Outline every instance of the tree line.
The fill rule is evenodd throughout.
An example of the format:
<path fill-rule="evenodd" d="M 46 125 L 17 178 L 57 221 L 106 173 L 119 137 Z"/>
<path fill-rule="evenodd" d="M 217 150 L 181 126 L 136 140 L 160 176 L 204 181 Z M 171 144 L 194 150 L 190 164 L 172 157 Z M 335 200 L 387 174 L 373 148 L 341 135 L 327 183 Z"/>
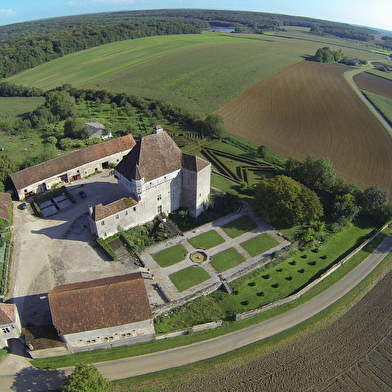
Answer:
<path fill-rule="evenodd" d="M 164 21 L 156 20 L 146 20 L 129 23 L 121 23 L 113 25 L 90 27 L 81 26 L 59 30 L 54 30 L 44 34 L 26 35 L 18 36 L 0 41 L 0 77 L 5 78 L 31 68 L 71 53 L 113 42 L 144 37 L 162 35 L 185 34 L 196 34 L 201 33 L 202 24 L 189 23 L 182 21 L 173 19 Z"/>
<path fill-rule="evenodd" d="M 326 222 L 331 232 L 336 232 L 341 230 L 354 220 L 358 216 L 362 215 L 371 220 L 373 224 L 379 225 L 386 222 L 392 218 L 392 207 L 389 203 L 389 190 L 375 185 L 371 186 L 363 191 L 354 184 L 348 182 L 342 178 L 337 178 L 332 162 L 327 158 L 317 158 L 309 154 L 303 162 L 292 157 L 288 158 L 280 175 L 274 178 L 261 180 L 255 187 L 254 207 L 267 222 L 274 223 L 289 227 L 297 225 L 306 225 L 300 231 L 301 236 L 305 236 L 305 242 L 314 239 L 319 231 L 324 231 Z M 268 154 L 267 146 L 260 146 L 259 155 L 265 158 Z M 319 221 L 323 217 L 323 222 Z"/>
<path fill-rule="evenodd" d="M 173 9 L 175 10 L 158 10 L 130 11 L 83 15 L 65 17 L 14 24 L 0 27 L 0 78 L 5 78 L 20 72 L 68 54 L 93 47 L 113 42 L 150 36 L 176 34 L 197 34 L 213 25 L 230 26 L 238 33 L 256 33 L 261 34 L 265 31 L 276 30 L 282 30 L 288 25 L 310 27 L 313 34 L 327 34 L 364 41 L 368 41 L 374 38 L 370 29 L 340 23 L 316 20 L 309 18 L 286 15 L 241 11 Z"/>

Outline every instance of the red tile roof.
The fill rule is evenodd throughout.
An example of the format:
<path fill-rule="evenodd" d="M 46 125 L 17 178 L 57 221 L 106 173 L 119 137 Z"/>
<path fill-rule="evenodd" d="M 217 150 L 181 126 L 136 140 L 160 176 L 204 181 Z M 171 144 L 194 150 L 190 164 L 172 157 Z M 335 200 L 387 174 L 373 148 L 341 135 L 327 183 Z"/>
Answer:
<path fill-rule="evenodd" d="M 99 204 L 94 207 L 94 211 L 93 218 L 96 222 L 110 216 L 136 205 L 138 202 L 131 197 L 127 197 L 113 202 L 109 204 L 105 205 Z"/>
<path fill-rule="evenodd" d="M 14 304 L 10 304 L 0 303 L 0 325 L 5 325 L 14 323 L 16 321 L 15 306 Z"/>
<path fill-rule="evenodd" d="M 139 272 L 125 275 L 59 286 L 55 287 L 49 294 L 49 300 L 53 323 L 58 331 L 62 335 L 118 326 L 151 319 L 152 316 L 143 278 Z"/>
<path fill-rule="evenodd" d="M 132 135 L 130 134 L 125 136 L 105 142 L 99 143 L 70 153 L 22 170 L 12 174 L 11 178 L 16 189 L 23 189 L 33 184 L 88 163 L 105 157 L 117 153 L 128 150 L 134 147 L 136 143 Z"/>
<path fill-rule="evenodd" d="M 10 208 L 12 203 L 11 199 L 11 195 L 7 193 L 0 193 L 0 218 L 9 219 L 10 219 Z"/>
<path fill-rule="evenodd" d="M 166 132 L 156 134 L 152 134 L 141 138 L 134 148 L 130 151 L 116 167 L 116 171 L 129 180 L 143 176 L 145 182 L 158 178 L 177 170 L 184 169 L 195 171 L 199 171 L 210 164 L 201 158 L 182 153 L 180 149 Z"/>

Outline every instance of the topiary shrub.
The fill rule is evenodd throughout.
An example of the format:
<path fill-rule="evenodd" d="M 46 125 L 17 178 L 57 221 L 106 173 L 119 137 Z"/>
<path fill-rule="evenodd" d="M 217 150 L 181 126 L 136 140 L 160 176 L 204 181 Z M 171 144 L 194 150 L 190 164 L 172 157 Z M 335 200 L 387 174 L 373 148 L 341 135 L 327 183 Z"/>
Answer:
<path fill-rule="evenodd" d="M 261 277 L 264 279 L 269 279 L 270 277 L 270 275 L 268 274 L 266 274 Z"/>
<path fill-rule="evenodd" d="M 273 288 L 278 288 L 279 287 L 279 283 L 275 283 L 270 286 Z"/>
<path fill-rule="evenodd" d="M 301 269 L 296 272 L 303 274 L 302 273 L 306 272 L 305 271 L 305 269 Z"/>

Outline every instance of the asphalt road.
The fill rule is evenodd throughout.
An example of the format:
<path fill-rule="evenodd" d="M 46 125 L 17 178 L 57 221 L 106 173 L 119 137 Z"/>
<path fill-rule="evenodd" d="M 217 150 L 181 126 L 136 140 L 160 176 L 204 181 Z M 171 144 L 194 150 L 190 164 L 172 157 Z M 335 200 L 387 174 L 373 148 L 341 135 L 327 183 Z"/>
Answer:
<path fill-rule="evenodd" d="M 392 128 L 389 124 L 376 108 L 367 99 L 362 93 L 353 80 L 353 76 L 357 74 L 365 71 L 369 69 L 374 68 L 373 64 L 369 61 L 369 66 L 365 68 L 351 70 L 344 73 L 344 77 L 353 90 L 356 92 L 360 99 L 364 102 L 367 107 L 376 117 L 392 137 Z"/>
<path fill-rule="evenodd" d="M 96 364 L 99 371 L 107 378 L 114 380 L 155 372 L 192 363 L 226 353 L 280 333 L 301 323 L 327 308 L 346 294 L 362 281 L 385 257 L 392 249 L 392 233 L 387 238 L 374 253 L 373 253 L 353 271 L 329 289 L 308 302 L 292 310 L 270 320 L 254 326 L 209 340 L 187 346 L 166 351 L 137 357 Z M 63 369 L 68 373 L 71 369 Z"/>

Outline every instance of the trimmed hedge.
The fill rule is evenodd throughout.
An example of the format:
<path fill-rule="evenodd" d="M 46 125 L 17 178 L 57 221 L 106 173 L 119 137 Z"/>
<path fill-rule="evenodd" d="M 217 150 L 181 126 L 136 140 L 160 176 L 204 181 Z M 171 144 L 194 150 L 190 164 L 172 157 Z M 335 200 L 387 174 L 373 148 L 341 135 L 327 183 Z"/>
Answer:
<path fill-rule="evenodd" d="M 112 261 L 118 261 L 118 258 L 114 251 L 102 238 L 96 237 L 94 238 L 96 242 L 106 254 L 107 256 L 111 258 Z"/>

